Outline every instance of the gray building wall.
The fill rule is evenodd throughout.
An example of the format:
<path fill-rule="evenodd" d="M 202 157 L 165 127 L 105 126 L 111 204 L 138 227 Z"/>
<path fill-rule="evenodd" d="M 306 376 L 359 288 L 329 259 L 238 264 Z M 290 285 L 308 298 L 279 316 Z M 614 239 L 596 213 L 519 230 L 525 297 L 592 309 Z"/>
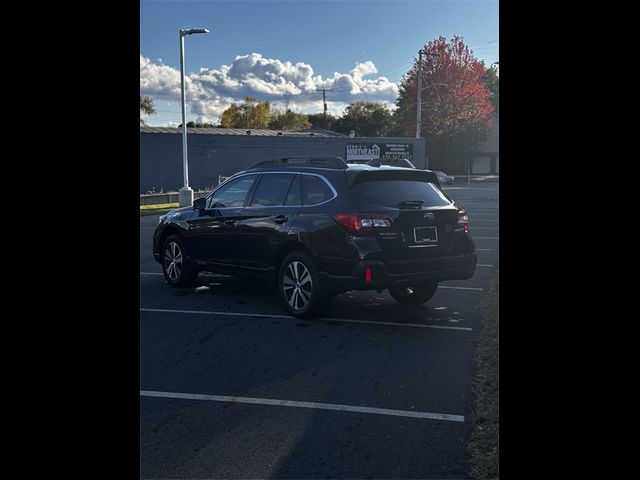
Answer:
<path fill-rule="evenodd" d="M 324 155 L 345 157 L 346 143 L 413 143 L 413 162 L 417 168 L 425 168 L 425 139 L 408 138 L 326 137 L 304 137 L 194 134 L 188 134 L 189 184 L 194 189 L 204 189 L 217 185 L 219 175 L 229 176 L 264 158 L 300 155 Z M 182 138 L 180 134 L 170 133 L 140 133 L 140 194 L 152 190 L 175 191 L 182 187 Z"/>

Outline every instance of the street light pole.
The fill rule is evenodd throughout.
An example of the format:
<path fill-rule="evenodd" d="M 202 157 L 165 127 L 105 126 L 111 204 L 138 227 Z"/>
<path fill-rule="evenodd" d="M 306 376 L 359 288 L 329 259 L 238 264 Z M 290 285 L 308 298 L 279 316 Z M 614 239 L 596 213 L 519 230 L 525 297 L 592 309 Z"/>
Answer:
<path fill-rule="evenodd" d="M 179 31 L 180 51 L 180 65 L 181 87 L 181 98 L 182 120 L 183 133 L 182 136 L 183 163 L 183 187 L 179 191 L 179 203 L 180 207 L 189 206 L 193 204 L 193 190 L 189 187 L 188 168 L 188 154 L 187 135 L 186 112 L 185 70 L 184 51 L 184 37 L 188 35 L 202 33 L 208 33 L 208 29 L 182 29 Z"/>
<path fill-rule="evenodd" d="M 183 161 L 183 189 L 187 190 L 189 189 L 188 176 L 188 162 L 187 139 L 186 112 L 186 102 L 185 83 L 184 79 L 185 75 L 184 56 L 184 38 L 183 31 L 180 29 L 179 41 L 180 39 L 180 65 L 181 87 L 181 109 L 183 133 L 182 139 Z M 185 206 L 181 201 L 179 206 Z"/>

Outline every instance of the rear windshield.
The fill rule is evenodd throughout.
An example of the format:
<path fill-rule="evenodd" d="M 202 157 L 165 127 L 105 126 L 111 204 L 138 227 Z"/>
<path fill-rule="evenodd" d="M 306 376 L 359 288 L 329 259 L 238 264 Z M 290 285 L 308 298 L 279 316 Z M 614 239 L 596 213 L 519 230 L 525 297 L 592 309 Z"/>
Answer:
<path fill-rule="evenodd" d="M 450 205 L 451 203 L 441 191 L 433 184 L 422 181 L 400 180 L 380 180 L 378 181 L 369 181 L 358 183 L 352 186 L 352 190 L 360 203 L 379 206 L 391 206 L 395 207 L 402 206 L 402 202 L 418 202 L 422 201 L 421 207 L 441 206 Z"/>

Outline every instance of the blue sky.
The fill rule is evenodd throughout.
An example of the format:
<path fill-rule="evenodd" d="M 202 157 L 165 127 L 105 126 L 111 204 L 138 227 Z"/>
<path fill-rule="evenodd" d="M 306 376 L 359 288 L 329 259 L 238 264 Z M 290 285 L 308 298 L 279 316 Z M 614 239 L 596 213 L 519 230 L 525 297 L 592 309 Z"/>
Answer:
<path fill-rule="evenodd" d="M 188 118 L 217 122 L 219 114 L 229 105 L 247 95 L 270 100 L 278 109 L 287 106 L 295 111 L 309 113 L 322 111 L 322 95 L 314 92 L 318 88 L 335 88 L 327 96 L 330 112 L 339 115 L 349 102 L 357 100 L 378 101 L 392 106 L 400 78 L 409 69 L 418 49 L 430 40 L 439 36 L 461 35 L 477 56 L 488 64 L 498 60 L 498 2 L 471 0 L 431 1 L 427 0 L 295 1 L 221 1 L 217 0 L 179 1 L 140 0 L 140 18 L 141 93 L 153 97 L 159 113 L 146 121 L 153 125 L 171 125 L 180 122 L 178 29 L 183 28 L 209 28 L 210 34 L 186 37 L 186 69 L 188 77 Z"/>

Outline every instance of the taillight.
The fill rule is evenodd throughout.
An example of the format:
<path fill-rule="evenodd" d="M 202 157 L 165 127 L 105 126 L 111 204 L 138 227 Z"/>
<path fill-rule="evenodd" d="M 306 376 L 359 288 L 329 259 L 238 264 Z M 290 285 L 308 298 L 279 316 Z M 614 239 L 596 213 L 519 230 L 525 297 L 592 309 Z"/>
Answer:
<path fill-rule="evenodd" d="M 339 225 L 346 229 L 349 233 L 356 234 L 365 234 L 373 232 L 375 228 L 387 228 L 391 227 L 391 219 L 389 216 L 377 214 L 349 214 L 340 213 L 336 214 L 333 214 L 333 217 Z"/>
<path fill-rule="evenodd" d="M 469 232 L 469 218 L 467 213 L 465 209 L 460 209 L 458 212 L 458 217 L 457 224 L 462 226 L 465 232 Z"/>
<path fill-rule="evenodd" d="M 372 268 L 370 267 L 366 267 L 365 272 L 365 281 L 366 283 L 370 283 L 373 281 L 372 274 Z"/>

